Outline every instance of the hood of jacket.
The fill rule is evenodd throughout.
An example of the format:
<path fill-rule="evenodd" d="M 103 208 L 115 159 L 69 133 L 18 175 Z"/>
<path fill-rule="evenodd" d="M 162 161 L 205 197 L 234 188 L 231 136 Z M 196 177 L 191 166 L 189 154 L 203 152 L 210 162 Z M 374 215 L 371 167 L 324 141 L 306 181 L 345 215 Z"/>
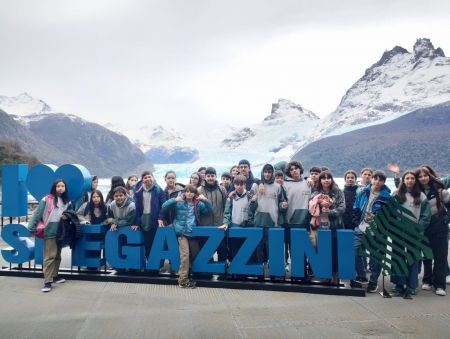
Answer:
<path fill-rule="evenodd" d="M 268 163 L 264 165 L 261 170 L 261 182 L 264 184 L 270 184 L 274 183 L 275 179 L 274 172 L 274 166 L 272 166 L 272 165 Z M 264 169 L 265 169 L 269 167 L 272 172 L 271 178 L 269 180 L 265 180 L 264 175 Z"/>

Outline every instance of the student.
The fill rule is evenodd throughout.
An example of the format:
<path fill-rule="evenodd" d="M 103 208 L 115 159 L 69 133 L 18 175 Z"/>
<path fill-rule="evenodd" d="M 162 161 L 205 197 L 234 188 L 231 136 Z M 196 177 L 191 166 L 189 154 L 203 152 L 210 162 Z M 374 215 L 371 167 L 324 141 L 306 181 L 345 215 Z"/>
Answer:
<path fill-rule="evenodd" d="M 308 178 L 308 182 L 309 182 L 313 192 L 316 190 L 319 179 L 319 176 L 322 171 L 320 167 L 314 166 L 309 171 L 310 174 Z"/>
<path fill-rule="evenodd" d="M 240 175 L 239 170 L 239 166 L 235 165 L 234 164 L 231 168 L 229 174 L 230 172 L 231 177 L 231 181 L 234 181 L 234 179 L 239 173 Z"/>
<path fill-rule="evenodd" d="M 254 217 L 254 225 L 257 227 L 263 227 L 263 238 L 257 249 L 256 255 L 258 263 L 267 263 L 268 259 L 268 250 L 269 246 L 268 241 L 268 232 L 270 227 L 281 227 L 278 223 L 279 219 L 280 210 L 286 211 L 287 207 L 287 203 L 281 187 L 278 183 L 275 183 L 274 168 L 271 164 L 265 164 L 262 169 L 261 178 L 261 183 L 257 193 L 251 198 L 250 209 Z"/>
<path fill-rule="evenodd" d="M 98 190 L 94 190 L 91 195 L 89 202 L 85 203 L 81 206 L 77 212 L 77 215 L 81 224 L 93 224 L 95 225 L 102 224 L 106 221 L 107 215 L 107 209 L 106 205 L 104 201 L 103 194 Z"/>
<path fill-rule="evenodd" d="M 374 171 L 373 170 L 373 169 L 367 167 L 362 169 L 361 169 L 360 173 L 361 177 L 361 180 L 359 184 L 358 184 L 360 188 L 364 188 L 366 186 L 371 183 L 371 179 Z"/>
<path fill-rule="evenodd" d="M 446 296 L 446 276 L 447 266 L 448 244 L 448 208 L 450 208 L 450 193 L 445 189 L 446 185 L 440 180 L 430 173 L 429 168 L 422 167 L 415 171 L 416 180 L 418 180 L 420 189 L 426 196 L 429 202 L 431 211 L 431 218 L 429 226 L 425 228 L 425 234 L 429 240 L 433 255 L 433 260 L 427 259 L 423 260 L 424 270 L 422 290 L 431 290 L 433 284 L 435 289 L 435 293 L 440 296 Z"/>
<path fill-rule="evenodd" d="M 401 178 L 401 182 L 396 192 L 394 192 L 394 196 L 402 206 L 412 212 L 414 216 L 412 217 L 408 216 L 415 222 L 421 225 L 424 229 L 429 225 L 431 218 L 431 212 L 429 204 L 425 194 L 421 190 L 415 176 L 415 172 L 411 171 L 406 171 Z M 408 266 L 408 276 L 392 276 L 391 281 L 395 284 L 394 293 L 396 295 L 415 295 L 418 285 L 418 276 L 419 272 L 418 263 L 417 261 Z"/>
<path fill-rule="evenodd" d="M 113 195 L 114 199 L 112 203 L 108 206 L 107 217 L 107 222 L 110 226 L 110 231 L 116 231 L 120 227 L 131 226 L 131 229 L 136 231 L 140 228 L 134 225 L 136 215 L 136 211 L 135 204 L 132 198 L 128 196 L 125 187 L 119 186 L 114 189 L 114 193 Z"/>
<path fill-rule="evenodd" d="M 170 170 L 166 172 L 164 177 L 166 184 L 164 191 L 166 195 L 166 199 L 168 199 L 176 197 L 176 196 L 181 194 L 184 189 L 184 185 L 180 183 L 176 182 L 176 173 L 172 170 Z"/>
<path fill-rule="evenodd" d="M 242 175 L 237 175 L 234 180 L 235 190 L 230 193 L 227 198 L 224 212 L 223 223 L 219 228 L 226 230 L 231 227 L 247 227 L 249 224 L 249 205 L 250 197 L 249 193 L 245 188 L 246 178 Z M 240 238 L 232 238 L 229 243 L 230 245 L 230 255 L 229 257 L 230 261 L 233 259 L 245 239 Z M 256 196 L 254 196 L 255 200 Z"/>
<path fill-rule="evenodd" d="M 56 237 L 61 219 L 64 218 L 63 213 L 70 208 L 70 201 L 67 192 L 67 187 L 65 181 L 61 179 L 58 179 L 53 182 L 49 195 L 45 196 L 39 203 L 29 223 L 28 228 L 32 234 L 36 233 L 37 224 L 41 220 L 45 226 L 44 231 L 44 261 L 43 265 L 44 285 L 41 289 L 42 292 L 50 292 L 52 288 L 52 283 L 60 284 L 65 282 L 65 279 L 58 277 L 58 273 L 61 261 L 61 252 L 62 248 L 60 244 L 56 241 Z"/>
<path fill-rule="evenodd" d="M 200 176 L 200 185 L 204 185 L 203 184 L 205 180 L 205 175 L 206 167 L 203 166 L 201 167 L 197 170 L 197 174 L 198 172 Z"/>
<path fill-rule="evenodd" d="M 284 200 L 287 204 L 287 199 L 286 192 L 283 185 L 284 184 L 284 180 L 285 174 L 280 170 L 275 170 L 275 175 L 274 173 L 275 178 L 275 182 L 280 185 L 280 186 L 282 193 L 281 193 Z M 279 211 L 279 218 L 277 224 L 280 226 L 284 227 L 286 218 L 286 214 L 287 208 Z M 288 257 L 287 253 L 286 252 L 286 257 Z"/>
<path fill-rule="evenodd" d="M 199 173 L 197 172 L 193 172 L 190 177 L 190 179 L 189 184 L 190 184 L 196 187 L 196 188 L 200 187 L 201 183 L 201 177 Z"/>
<path fill-rule="evenodd" d="M 361 241 L 363 234 L 375 216 L 389 200 L 391 191 L 385 184 L 386 180 L 386 174 L 382 171 L 378 170 L 373 172 L 371 179 L 371 183 L 364 187 L 357 195 L 353 208 L 353 225 L 355 226 L 354 233 L 355 257 L 356 281 L 351 280 L 350 287 L 360 287 L 360 283 L 367 282 L 366 273 L 364 269 L 365 263 L 364 257 L 357 255 L 361 246 Z M 378 279 L 381 272 L 381 265 L 375 260 L 370 258 L 369 262 L 371 274 L 367 288 L 367 292 L 374 293 L 378 290 Z"/>
<path fill-rule="evenodd" d="M 352 221 L 352 213 L 353 205 L 356 199 L 356 197 L 359 187 L 356 183 L 357 177 L 357 173 L 353 170 L 347 170 L 344 175 L 345 184 L 343 192 L 345 199 L 345 211 L 343 216 L 343 220 L 344 228 L 354 230 L 354 227 Z"/>
<path fill-rule="evenodd" d="M 284 182 L 284 186 L 288 203 L 286 214 L 285 235 L 285 246 L 290 254 L 291 229 L 296 228 L 303 228 L 309 230 L 309 226 L 310 216 L 308 208 L 311 195 L 311 189 L 306 180 L 302 179 L 303 167 L 301 163 L 297 161 L 291 161 L 285 165 L 285 173 L 288 177 Z M 305 265 L 304 280 L 308 280 L 306 260 L 305 261 Z"/>
<path fill-rule="evenodd" d="M 165 173 L 164 179 L 165 177 L 166 186 L 164 190 L 164 192 L 166 196 L 166 200 L 176 197 L 176 196 L 181 194 L 184 189 L 184 185 L 176 182 L 176 173 L 172 170 L 170 170 Z M 169 210 L 164 216 L 166 221 L 169 225 L 171 224 L 173 220 L 173 216 L 171 211 Z"/>
<path fill-rule="evenodd" d="M 147 259 L 158 227 L 164 226 L 164 215 L 162 210 L 162 206 L 166 199 L 165 193 L 157 183 L 152 173 L 148 171 L 144 171 L 141 176 L 141 181 L 136 186 L 136 191 L 134 197 L 136 209 L 136 214 L 134 222 L 134 225 L 140 227 L 143 232 L 144 237 L 145 255 Z"/>
<path fill-rule="evenodd" d="M 198 195 L 197 188 L 190 184 L 187 184 L 184 190 L 184 193 L 168 200 L 161 206 L 164 211 L 172 210 L 174 215 L 173 225 L 178 239 L 180 258 L 180 262 L 178 283 L 180 288 L 196 288 L 196 283 L 189 279 L 190 262 L 192 262 L 193 254 L 198 252 L 198 244 L 196 238 L 192 236 L 192 227 L 197 225 L 199 216 L 203 214 L 207 214 L 211 212 L 212 208 L 211 204 L 204 195 Z"/>
<path fill-rule="evenodd" d="M 221 176 L 221 181 L 220 185 L 228 192 L 229 187 L 230 188 L 232 177 L 231 179 L 231 174 L 227 172 L 223 172 Z"/>
<path fill-rule="evenodd" d="M 255 182 L 258 186 L 260 182 L 258 179 L 255 179 L 251 170 L 250 163 L 247 159 L 243 159 L 239 161 L 239 170 L 240 174 L 245 176 L 246 178 L 246 190 L 250 192 L 252 188 L 253 184 L 255 184 Z M 234 186 L 232 182 L 229 189 L 229 191 L 230 191 L 234 190 Z"/>
<path fill-rule="evenodd" d="M 337 245 L 337 229 L 343 229 L 343 220 L 342 218 L 345 211 L 345 200 L 343 192 L 342 192 L 334 181 L 332 173 L 327 170 L 321 172 L 319 176 L 316 191 L 312 195 L 309 203 L 310 211 L 316 209 L 311 207 L 317 206 L 319 213 L 313 219 L 319 222 L 314 224 L 311 220 L 312 227 L 320 229 L 329 229 L 332 233 L 332 268 L 333 278 L 331 282 L 334 284 L 339 284 L 338 274 Z"/>
<path fill-rule="evenodd" d="M 212 205 L 212 213 L 202 214 L 199 218 L 199 225 L 204 226 L 219 226 L 223 224 L 223 218 L 225 206 L 227 198 L 227 193 L 225 189 L 219 185 L 216 179 L 216 170 L 212 167 L 208 167 L 205 171 L 205 181 L 202 186 L 198 188 L 199 193 L 205 196 Z M 217 251 L 219 261 L 227 261 L 227 237 L 224 238 Z M 200 239 L 200 246 L 201 248 L 206 240 L 203 238 Z"/>
<path fill-rule="evenodd" d="M 89 202 L 90 200 L 91 195 L 96 189 L 97 191 L 98 181 L 98 177 L 94 175 L 95 176 L 92 176 L 91 186 L 90 190 L 83 195 L 79 200 L 74 203 L 72 203 L 75 211 L 78 211 L 83 204 Z"/>
<path fill-rule="evenodd" d="M 135 188 L 136 184 L 138 181 L 138 176 L 133 174 L 128 177 L 127 182 L 125 187 L 127 190 L 129 196 L 132 197 L 134 196 Z"/>
<path fill-rule="evenodd" d="M 114 191 L 116 187 L 124 187 L 124 189 L 126 185 L 122 177 L 120 176 L 113 176 L 111 179 L 111 185 L 110 190 L 107 195 L 105 201 L 107 208 L 114 200 Z"/>

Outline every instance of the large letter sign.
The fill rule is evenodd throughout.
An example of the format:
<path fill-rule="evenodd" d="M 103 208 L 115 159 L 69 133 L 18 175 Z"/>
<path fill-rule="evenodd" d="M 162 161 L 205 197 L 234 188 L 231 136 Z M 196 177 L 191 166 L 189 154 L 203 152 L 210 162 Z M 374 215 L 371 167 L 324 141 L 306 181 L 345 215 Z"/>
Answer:
<path fill-rule="evenodd" d="M 115 269 L 138 269 L 159 270 L 165 260 L 169 260 L 173 271 L 177 270 L 180 262 L 177 237 L 173 227 L 158 228 L 148 258 L 145 258 L 144 239 L 142 230 L 133 231 L 129 226 L 121 227 L 114 231 L 109 231 L 108 225 L 82 225 L 83 237 L 78 239 L 75 247 L 72 251 L 72 266 L 101 267 L 108 263 Z M 3 165 L 3 185 L 2 189 L 3 207 L 3 217 L 18 217 L 27 215 L 27 195 L 29 191 L 38 201 L 48 194 L 55 179 L 61 178 L 66 181 L 70 199 L 74 201 L 83 196 L 91 187 L 91 177 L 88 170 L 82 166 L 68 164 L 59 166 L 40 164 L 28 170 L 28 165 Z M 327 230 L 319 231 L 317 248 L 313 247 L 306 229 L 291 229 L 291 277 L 301 279 L 304 275 L 306 258 L 310 264 L 317 278 L 332 278 L 332 232 Z M 35 264 L 43 265 L 43 239 L 32 239 L 26 227 L 20 223 L 3 226 L 1 237 L 11 247 L 0 250 L 5 261 L 14 264 L 20 264 L 34 259 Z M 264 272 L 262 263 L 248 263 L 263 237 L 263 227 L 233 227 L 228 230 L 229 239 L 239 238 L 243 240 L 240 248 L 229 264 L 229 273 L 241 275 L 262 276 Z M 192 236 L 205 239 L 204 245 L 194 259 L 192 266 L 192 272 L 223 274 L 227 272 L 227 262 L 214 262 L 213 257 L 222 241 L 227 241 L 225 231 L 214 226 L 193 227 Z M 355 275 L 354 260 L 353 232 L 349 230 L 337 230 L 334 243 L 337 248 L 339 277 L 343 279 L 353 279 Z M 268 233 L 268 268 L 271 277 L 285 277 L 285 267 L 284 228 L 269 228 Z"/>

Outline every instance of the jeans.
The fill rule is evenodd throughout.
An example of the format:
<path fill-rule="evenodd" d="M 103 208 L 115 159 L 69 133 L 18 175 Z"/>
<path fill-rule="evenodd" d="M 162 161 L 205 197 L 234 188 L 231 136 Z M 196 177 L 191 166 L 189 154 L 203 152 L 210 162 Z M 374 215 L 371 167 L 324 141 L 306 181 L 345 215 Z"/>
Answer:
<path fill-rule="evenodd" d="M 392 276 L 391 279 L 392 283 L 403 286 L 404 285 L 411 289 L 417 289 L 418 285 L 418 275 L 419 273 L 418 262 L 415 262 L 410 266 L 409 267 L 407 276 Z"/>
<path fill-rule="evenodd" d="M 355 260 L 355 266 L 357 277 L 366 277 L 365 266 L 365 257 L 357 255 L 361 247 L 363 234 L 364 234 L 359 228 L 355 228 L 354 233 L 354 238 Z M 379 263 L 375 259 L 370 258 L 369 262 L 369 266 L 371 271 L 371 273 L 369 281 L 376 284 L 381 273 L 381 267 Z"/>

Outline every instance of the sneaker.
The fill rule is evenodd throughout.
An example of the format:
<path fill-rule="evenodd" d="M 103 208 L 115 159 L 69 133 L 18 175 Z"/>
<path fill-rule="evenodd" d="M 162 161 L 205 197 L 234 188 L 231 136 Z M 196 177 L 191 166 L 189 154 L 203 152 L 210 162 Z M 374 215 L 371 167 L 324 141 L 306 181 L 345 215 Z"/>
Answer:
<path fill-rule="evenodd" d="M 446 278 L 446 284 L 450 284 L 450 275 L 447 275 Z"/>
<path fill-rule="evenodd" d="M 67 280 L 61 277 L 57 276 L 53 278 L 53 283 L 58 284 L 64 283 Z"/>
<path fill-rule="evenodd" d="M 378 288 L 378 287 L 377 283 L 371 282 L 369 282 L 366 290 L 369 293 L 373 293 L 377 292 Z"/>
<path fill-rule="evenodd" d="M 430 291 L 432 288 L 432 286 L 431 285 L 427 283 L 423 283 L 422 288 L 422 290 Z"/>
<path fill-rule="evenodd" d="M 182 288 L 192 289 L 196 288 L 196 283 L 192 281 L 186 281 L 188 282 L 180 283 L 179 282 L 179 287 Z"/>
<path fill-rule="evenodd" d="M 409 288 L 407 289 L 409 294 L 412 295 L 417 295 L 417 290 L 414 288 Z"/>
<path fill-rule="evenodd" d="M 435 294 L 436 292 L 436 295 L 442 296 L 446 296 L 446 292 L 445 290 L 441 288 L 437 288 Z"/>
<path fill-rule="evenodd" d="M 405 288 L 404 287 L 400 285 L 396 285 L 392 291 L 392 294 L 395 296 L 400 296 L 404 295 L 405 291 Z"/>
<path fill-rule="evenodd" d="M 363 287 L 361 283 L 355 280 L 351 280 L 350 283 L 350 287 L 353 288 L 361 288 Z"/>
<path fill-rule="evenodd" d="M 367 278 L 365 277 L 356 277 L 356 279 L 355 280 L 360 283 L 363 284 L 367 283 L 369 282 Z"/>
<path fill-rule="evenodd" d="M 42 292 L 50 292 L 52 288 L 51 283 L 45 283 L 43 287 L 41 289 Z"/>

